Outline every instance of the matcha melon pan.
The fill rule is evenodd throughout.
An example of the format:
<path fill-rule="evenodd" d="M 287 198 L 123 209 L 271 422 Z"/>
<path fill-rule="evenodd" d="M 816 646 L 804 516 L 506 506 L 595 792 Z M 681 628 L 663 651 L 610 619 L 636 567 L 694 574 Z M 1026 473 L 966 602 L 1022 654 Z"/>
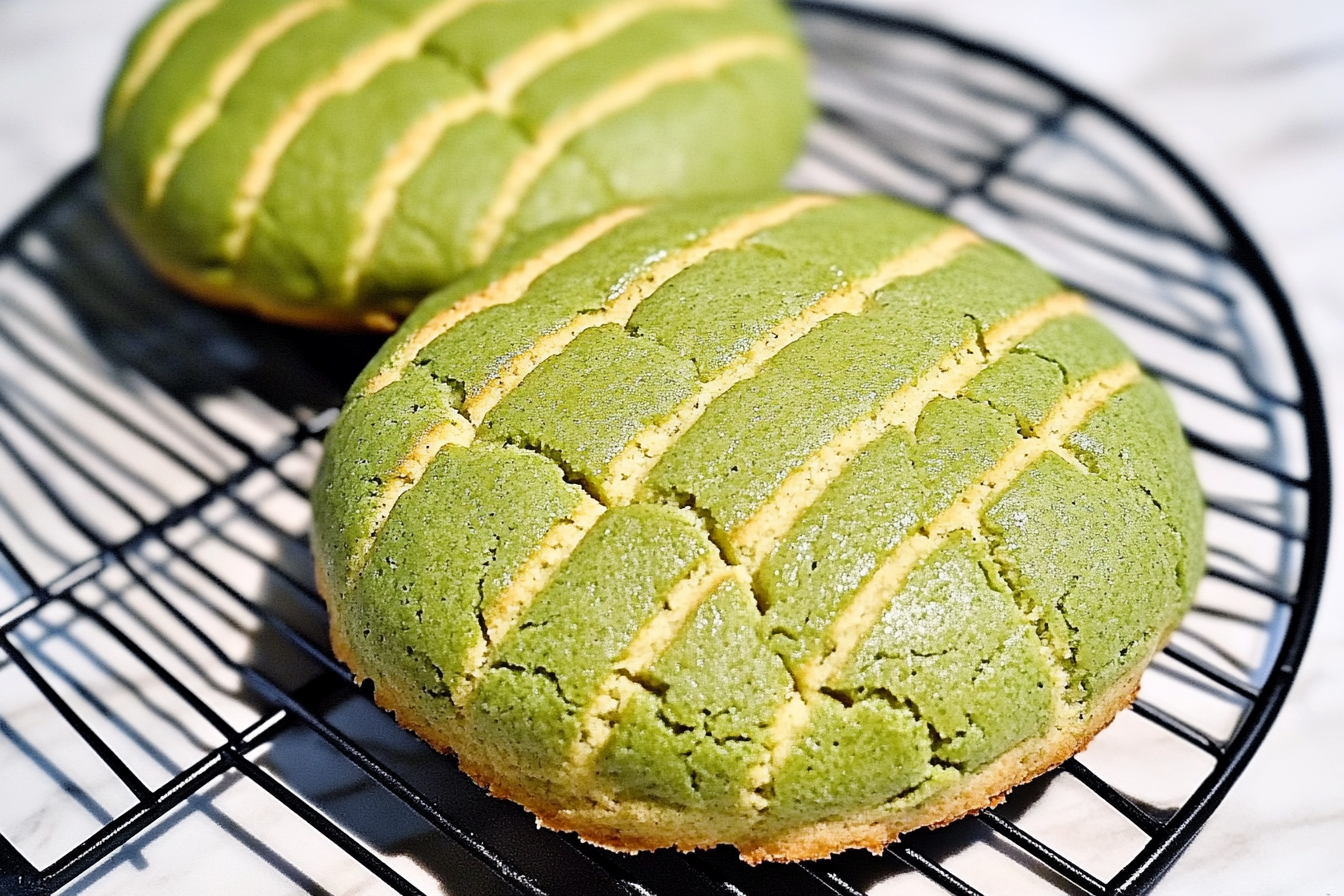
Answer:
<path fill-rule="evenodd" d="M 107 101 L 99 161 L 111 208 L 143 257 L 164 277 L 198 297 L 289 322 L 335 328 L 392 329 L 418 300 L 484 260 L 493 249 L 525 231 L 631 202 L 773 189 L 796 157 L 811 109 L 805 90 L 803 53 L 786 12 L 773 0 L 176 0 L 166 6 L 136 37 Z"/>
<path fill-rule="evenodd" d="M 813 858 L 856 845 L 876 849 L 912 827 L 940 824 L 997 802 L 1007 790 L 1072 755 L 1132 699 L 1143 667 L 1178 623 L 1203 569 L 1202 502 L 1181 430 L 1165 395 L 1077 296 L 1019 255 L 935 214 L 883 198 L 802 194 L 618 208 L 577 224 L 551 226 L 516 240 L 477 271 L 423 303 L 358 378 L 330 435 L 314 489 L 314 551 L 336 651 L 404 726 L 457 757 L 471 777 L 532 810 L 542 822 L 618 850 L 734 844 L 749 861 Z"/>

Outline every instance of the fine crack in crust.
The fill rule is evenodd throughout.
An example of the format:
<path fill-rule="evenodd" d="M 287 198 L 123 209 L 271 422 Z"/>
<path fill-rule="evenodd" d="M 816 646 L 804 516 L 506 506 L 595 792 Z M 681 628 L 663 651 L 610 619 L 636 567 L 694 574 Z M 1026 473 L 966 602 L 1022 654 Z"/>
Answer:
<path fill-rule="evenodd" d="M 746 860 L 814 858 L 850 846 L 880 847 L 903 831 L 933 823 L 943 823 L 998 802 L 1008 790 L 1068 757 L 1133 699 L 1140 666 L 1095 705 L 1089 720 L 1080 704 L 1057 704 L 1055 723 L 1050 734 L 1024 742 L 985 767 L 912 807 L 885 806 L 842 819 L 817 822 L 787 831 L 769 833 L 768 814 L 760 813 L 737 822 L 742 831 L 734 840 Z M 704 847 L 724 840 L 723 816 L 698 820 L 696 812 L 673 809 L 635 800 L 618 801 L 609 793 L 593 793 L 587 810 L 545 800 L 552 787 L 530 788 L 524 784 L 531 775 L 502 774 L 497 761 L 464 730 L 455 744 L 440 732 L 426 738 L 438 749 L 457 752 L 464 771 L 496 793 L 502 793 L 530 808 L 548 825 L 569 830 L 614 849 L 634 849 L 670 845 L 685 849 Z M 375 691 L 379 704 L 396 712 L 399 722 L 424 736 L 433 728 L 393 686 Z M 364 677 L 340 627 L 336 605 L 331 601 L 333 640 L 339 657 L 355 670 L 357 678 Z M 1070 392 L 1085 397 L 1087 388 Z"/>
<path fill-rule="evenodd" d="M 914 806 L 883 807 L 846 818 L 825 819 L 790 831 L 759 835 L 749 821 L 707 817 L 638 800 L 616 801 L 609 793 L 593 792 L 581 807 L 548 800 L 548 784 L 517 768 L 500 771 L 487 749 L 466 739 L 453 742 L 437 726 L 417 713 L 410 698 L 388 681 L 379 682 L 373 691 L 377 705 L 394 713 L 398 723 L 419 735 L 441 752 L 457 755 L 462 770 L 493 794 L 511 799 L 531 810 L 545 827 L 576 833 L 584 839 L 621 852 L 672 846 L 684 851 L 712 847 L 726 841 L 736 845 L 746 862 L 814 860 L 844 849 L 863 847 L 877 852 L 904 832 L 926 826 L 940 826 L 1001 802 L 1010 790 L 1051 768 L 1082 748 L 1135 698 L 1142 665 L 1097 700 L 1091 713 L 1083 719 L 1067 716 L 1046 736 L 1025 741 L 988 765 L 963 777 L 957 784 Z M 354 670 L 358 682 L 366 679 L 333 614 L 332 633 L 335 655 Z"/>
<path fill-rule="evenodd" d="M 1042 608 L 1031 606 L 1012 579 L 1002 574 L 1002 584 L 1025 615 L 1039 623 L 1034 628 L 1055 682 L 1054 718 L 1049 732 L 1022 742 L 985 766 L 965 774 L 944 763 L 931 764 L 931 778 L 878 807 L 789 828 L 775 822 L 765 805 L 744 800 L 744 811 L 738 815 L 670 807 L 645 800 L 620 798 L 601 787 L 575 793 L 572 781 L 561 780 L 582 769 L 582 760 L 548 772 L 524 767 L 478 739 L 468 726 L 444 727 L 444 719 L 425 719 L 419 695 L 401 689 L 411 685 L 391 680 L 377 683 L 375 700 L 440 751 L 457 753 L 462 769 L 493 793 L 523 803 L 547 826 L 572 831 L 593 842 L 621 851 L 671 846 L 683 849 L 707 848 L 726 841 L 735 844 L 748 862 L 817 858 L 855 845 L 877 850 L 904 831 L 927 825 L 940 825 L 999 802 L 1008 790 L 1057 764 L 1081 748 L 1134 698 L 1142 668 L 1170 634 L 1166 629 L 1149 655 L 1089 704 L 1067 701 L 1068 666 L 1047 642 Z M 1021 434 L 1023 441 L 1050 441 L 1045 448 L 1086 469 L 1065 444 L 1070 433 L 1132 381 L 1138 370 L 1130 363 L 1101 372 L 1069 388 L 1040 424 Z M 609 729 L 616 705 L 597 705 L 605 691 L 644 687 L 637 670 L 627 669 L 620 658 L 613 663 L 611 680 L 586 707 L 569 703 L 578 716 L 594 715 Z M 361 681 L 366 675 L 339 622 L 339 610 L 325 581 L 318 584 L 331 609 L 333 647 Z M 735 575 L 744 568 L 728 562 L 728 551 L 712 537 L 716 527 L 692 494 L 654 497 L 655 501 L 687 507 L 707 530 L 726 570 Z M 1058 427 L 1055 410 L 1071 396 L 1087 398 L 1088 387 L 1105 381 L 1099 400 Z M 825 690 L 825 682 L 800 681 L 786 662 L 790 691 L 782 705 L 806 707 L 805 694 Z M 1001 357 L 1022 335 L 1000 345 L 988 339 L 981 326 L 974 337 L 982 355 Z M 512 623 L 493 638 L 485 616 L 477 614 L 483 630 L 481 664 L 512 628 Z M 515 448 L 546 459 L 573 480 L 555 453 L 524 444 Z M 960 527 L 983 539 L 982 512 L 998 489 L 991 489 L 971 524 Z M 762 747 L 774 767 L 787 752 L 767 738 Z M 748 796 L 768 791 L 770 775 L 748 779 Z M 765 598 L 757 583 L 743 576 L 759 608 Z M 1063 300 L 1073 314 L 1080 299 L 1067 293 L 1046 301 Z M 467 701 L 459 699 L 447 712 L 459 722 Z M 584 759 L 594 756 L 602 744 L 588 741 Z M 654 619 L 672 609 L 666 594 Z M 659 641 L 664 649 L 676 636 L 675 628 Z M 590 494 L 591 503 L 605 513 L 606 506 Z M 637 634 L 625 651 L 629 654 L 641 637 Z M 1001 559 L 991 551 L 990 561 L 998 566 Z M 545 583 L 529 590 L 533 597 Z M 657 659 L 658 650 L 642 666 Z"/>
<path fill-rule="evenodd" d="M 568 556 L 593 528 L 608 508 L 585 496 L 577 506 L 551 527 L 533 552 L 513 575 L 510 584 L 494 598 L 489 612 L 478 606 L 478 616 L 483 634 L 482 639 L 468 651 L 465 667 L 456 679 L 459 689 L 454 700 L 460 707 L 468 701 L 488 664 L 490 654 L 497 650 L 509 633 L 513 630 L 535 598 L 546 586 Z"/>
<path fill-rule="evenodd" d="M 704 45 L 682 55 L 663 58 L 609 86 L 542 127 L 536 134 L 531 145 L 515 158 L 498 189 L 494 200 L 477 225 L 468 246 L 468 256 L 475 265 L 484 261 L 498 244 L 526 194 L 569 143 L 603 121 L 642 102 L 659 89 L 690 81 L 710 78 L 731 65 L 758 59 L 795 57 L 799 50 L 790 42 L 774 36 L 745 34 Z"/>
<path fill-rule="evenodd" d="M 461 298 L 436 314 L 408 336 L 379 371 L 363 384 L 360 395 L 371 395 L 401 378 L 406 368 L 413 364 L 421 352 L 463 320 L 488 308 L 514 302 L 524 297 L 534 282 L 557 265 L 622 224 L 643 214 L 646 208 L 638 206 L 626 206 L 589 220 L 568 234 L 523 261 L 482 288 Z"/>
<path fill-rule="evenodd" d="M 785 832 L 756 833 L 747 819 L 737 827 L 736 836 L 723 837 L 722 821 L 638 800 L 615 801 L 605 794 L 594 794 L 586 806 L 578 809 L 548 799 L 552 782 L 537 777 L 535 770 L 517 769 L 517 777 L 502 774 L 492 765 L 488 750 L 464 737 L 454 742 L 415 709 L 413 700 L 390 680 L 375 682 L 374 702 L 441 753 L 456 755 L 461 770 L 492 794 L 518 802 L 534 814 L 545 828 L 575 833 L 587 841 L 622 853 L 668 847 L 686 851 L 711 848 L 729 841 L 747 862 L 816 860 L 849 848 L 866 848 L 876 854 L 904 833 L 921 827 L 939 827 L 1002 802 L 1012 788 L 1024 784 L 1080 751 L 1135 699 L 1143 670 L 1174 631 L 1174 623 L 1137 666 L 1094 700 L 1091 711 L 1083 716 L 1058 721 L 1047 735 L 1025 741 L 943 791 L 910 807 L 874 809 L 845 818 L 826 819 Z M 338 609 L 323 581 L 318 585 L 331 611 L 331 636 L 336 657 L 352 669 L 356 682 L 369 680 L 344 635 Z"/>
<path fill-rule="evenodd" d="M 252 150 L 247 166 L 230 202 L 231 227 L 223 240 L 223 256 L 230 262 L 238 261 L 249 241 L 256 216 L 286 149 L 325 103 L 332 98 L 359 90 L 392 64 L 419 56 L 431 36 L 438 30 L 487 0 L 441 0 L 427 8 L 408 24 L 379 36 L 344 59 L 326 76 L 306 84 L 272 123 L 267 133 Z"/>
<path fill-rule="evenodd" d="M 623 682 L 628 682 L 636 688 L 645 687 L 640 678 L 672 643 L 701 603 L 726 580 L 735 575 L 741 578 L 740 571 L 724 565 L 720 557 L 712 555 L 693 568 L 663 596 L 662 605 L 639 628 L 623 653 L 613 664 L 609 674 L 580 713 L 580 735 L 573 746 L 568 764 L 571 772 L 591 777 L 590 767 L 613 732 L 612 715 L 627 701 L 630 690 Z"/>

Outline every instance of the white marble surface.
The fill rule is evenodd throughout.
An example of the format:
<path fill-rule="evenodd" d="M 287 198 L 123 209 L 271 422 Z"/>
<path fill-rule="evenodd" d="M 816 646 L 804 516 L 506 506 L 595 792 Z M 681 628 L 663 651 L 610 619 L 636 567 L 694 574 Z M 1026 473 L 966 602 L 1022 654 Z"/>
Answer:
<path fill-rule="evenodd" d="M 1226 199 L 1259 243 L 1290 295 L 1322 376 L 1331 422 L 1344 419 L 1344 355 L 1335 346 L 1344 335 L 1344 282 L 1337 259 L 1344 247 L 1344 5 L 1336 0 L 1093 0 L 888 0 L 883 6 L 910 11 L 1019 52 L 1119 106 L 1176 150 Z M 1344 887 L 1344 773 L 1330 763 L 1344 737 L 1344 602 L 1340 602 L 1341 549 L 1334 550 L 1318 621 L 1304 667 L 1285 709 L 1255 760 L 1191 848 L 1157 889 L 1157 894 L 1340 894 Z M 8 222 L 94 146 L 97 107 L 122 45 L 153 0 L 6 0 L 0 4 L 0 226 Z M 1338 461 L 1344 442 L 1337 438 L 1333 450 Z"/>

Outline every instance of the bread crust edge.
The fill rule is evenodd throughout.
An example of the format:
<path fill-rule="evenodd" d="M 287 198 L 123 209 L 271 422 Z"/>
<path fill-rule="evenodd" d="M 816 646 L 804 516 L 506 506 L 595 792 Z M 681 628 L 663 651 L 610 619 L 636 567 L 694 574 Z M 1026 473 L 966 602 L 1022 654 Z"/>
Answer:
<path fill-rule="evenodd" d="M 419 299 L 403 299 L 405 309 L 324 305 L 320 301 L 306 307 L 288 303 L 236 282 L 227 286 L 212 281 L 187 267 L 171 262 L 155 252 L 115 203 L 108 200 L 105 204 L 134 253 L 160 278 L 178 290 L 208 305 L 233 311 L 244 311 L 273 323 L 338 332 L 358 332 L 391 333 Z"/>
<path fill-rule="evenodd" d="M 732 818 L 696 825 L 698 813 L 637 801 L 594 798 L 587 808 L 568 807 L 548 800 L 517 781 L 503 778 L 483 754 L 488 751 L 466 738 L 453 743 L 419 713 L 392 682 L 375 682 L 373 697 L 379 707 L 392 713 L 398 724 L 418 736 L 438 752 L 456 756 L 461 770 L 493 795 L 519 803 L 536 817 L 539 825 L 557 831 L 574 833 L 585 841 L 621 853 L 672 847 L 685 852 L 732 844 L 748 864 L 820 859 L 845 850 L 863 848 L 877 854 L 910 830 L 941 827 L 1002 803 L 1012 789 L 1031 781 L 1081 751 L 1137 697 L 1142 674 L 1176 628 L 1173 623 L 1157 641 L 1152 651 L 1102 694 L 1085 715 L 1017 745 L 993 761 L 915 805 L 905 809 L 871 809 L 845 817 L 820 820 L 777 833 L 753 832 L 752 817 L 739 816 L 741 834 L 733 840 L 723 836 Z M 370 680 L 342 631 L 337 610 L 318 563 L 318 589 L 328 605 L 332 646 L 337 658 L 351 669 L 356 683 Z M 538 791 L 549 789 L 539 778 Z"/>

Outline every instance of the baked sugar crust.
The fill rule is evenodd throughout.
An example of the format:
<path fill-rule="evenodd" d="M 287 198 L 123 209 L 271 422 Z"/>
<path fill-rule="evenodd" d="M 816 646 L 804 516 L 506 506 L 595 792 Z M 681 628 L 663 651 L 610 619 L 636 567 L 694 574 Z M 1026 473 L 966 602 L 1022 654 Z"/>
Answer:
<path fill-rule="evenodd" d="M 767 861 L 791 862 L 824 858 L 847 849 L 862 848 L 878 853 L 904 833 L 921 828 L 937 828 L 1002 803 L 1010 791 L 1052 769 L 1080 751 L 1136 699 L 1143 670 L 1170 637 L 1169 629 L 1150 652 L 1084 710 L 1079 704 L 1070 704 L 1068 717 L 1058 714 L 1049 733 L 1020 743 L 996 759 L 912 805 L 893 804 L 805 824 L 772 830 L 757 821 L 768 816 L 716 814 L 683 810 L 639 800 L 623 800 L 596 791 L 572 806 L 547 798 L 555 784 L 519 767 L 501 769 L 486 747 L 460 732 L 443 731 L 414 708 L 414 701 L 391 680 L 375 681 L 375 704 L 392 713 L 399 724 L 442 753 L 456 755 L 462 771 L 493 795 L 517 802 L 534 814 L 542 827 L 576 834 L 585 841 L 616 851 L 631 852 L 672 847 L 682 851 L 712 848 L 727 843 L 737 848 L 743 860 L 752 865 Z M 343 632 L 338 611 L 319 568 L 318 587 L 328 604 L 333 651 L 353 671 L 356 682 L 370 679 Z"/>
<path fill-rule="evenodd" d="M 388 305 L 390 310 L 365 307 L 344 307 L 314 303 L 310 308 L 280 301 L 265 294 L 236 283 L 220 284 L 187 269 L 168 262 L 149 251 L 144 240 L 130 238 L 130 242 L 139 257 L 162 279 L 183 292 L 207 304 L 230 310 L 248 312 L 271 322 L 335 332 L 366 332 L 391 333 L 414 305 L 415 300 L 410 299 Z M 130 230 L 113 208 L 113 216 L 128 234 Z"/>

